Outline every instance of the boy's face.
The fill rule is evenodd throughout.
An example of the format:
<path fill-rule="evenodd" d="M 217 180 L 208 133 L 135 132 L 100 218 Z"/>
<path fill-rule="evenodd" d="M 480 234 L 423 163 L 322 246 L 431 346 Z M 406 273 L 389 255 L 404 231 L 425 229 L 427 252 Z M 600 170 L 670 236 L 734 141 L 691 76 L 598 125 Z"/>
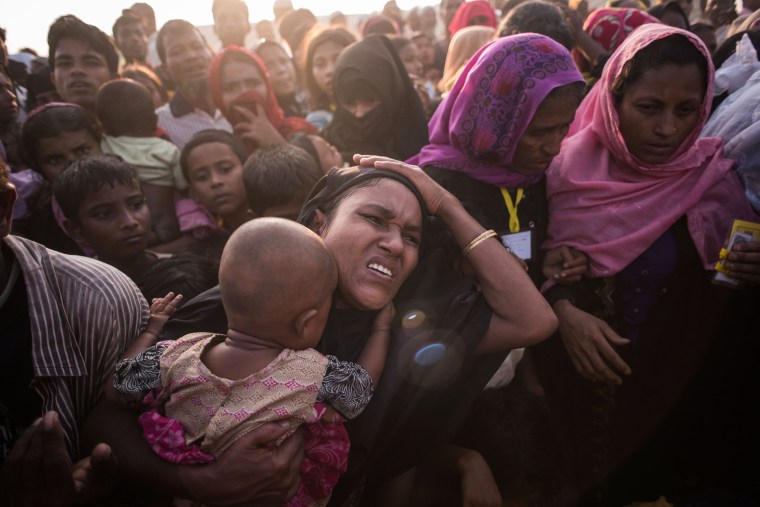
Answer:
<path fill-rule="evenodd" d="M 243 169 L 241 161 L 228 145 L 220 142 L 213 142 L 200 145 L 193 149 L 188 159 L 187 175 L 192 198 L 212 212 L 222 217 L 236 214 L 249 208 L 243 182 Z"/>
<path fill-rule="evenodd" d="M 137 181 L 135 180 L 127 184 L 106 185 L 86 196 L 81 203 L 79 209 L 79 224 L 66 220 L 67 230 L 77 239 L 83 239 L 91 245 L 100 259 L 107 262 L 113 260 L 128 259 L 143 254 L 147 246 L 149 233 L 151 229 L 151 216 L 144 195 Z"/>
<path fill-rule="evenodd" d="M 108 66 L 105 56 L 95 51 L 85 42 L 69 37 L 64 37 L 59 41 L 54 57 L 52 79 L 61 98 L 65 101 L 77 104 L 87 109 L 94 110 L 97 91 L 101 85 L 113 78 Z"/>

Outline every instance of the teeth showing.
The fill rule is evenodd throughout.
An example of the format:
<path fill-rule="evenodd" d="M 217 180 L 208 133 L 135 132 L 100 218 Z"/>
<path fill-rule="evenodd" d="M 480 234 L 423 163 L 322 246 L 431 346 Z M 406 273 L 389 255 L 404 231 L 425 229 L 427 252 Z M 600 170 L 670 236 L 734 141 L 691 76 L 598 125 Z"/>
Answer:
<path fill-rule="evenodd" d="M 383 266 L 376 263 L 373 263 L 368 266 L 369 268 L 391 277 L 392 277 L 392 272 L 387 268 Z"/>

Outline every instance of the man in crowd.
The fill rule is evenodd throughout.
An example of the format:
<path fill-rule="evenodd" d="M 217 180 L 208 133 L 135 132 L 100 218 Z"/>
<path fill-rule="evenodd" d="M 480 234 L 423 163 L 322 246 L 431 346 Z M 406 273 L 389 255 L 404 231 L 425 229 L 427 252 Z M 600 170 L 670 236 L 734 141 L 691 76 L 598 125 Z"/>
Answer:
<path fill-rule="evenodd" d="M 213 104 L 208 85 L 208 69 L 212 53 L 205 40 L 198 30 L 189 22 L 177 19 L 168 21 L 160 30 L 157 40 L 157 48 L 164 70 L 176 86 L 175 93 L 170 102 L 159 108 L 156 112 L 158 116 L 158 126 L 166 132 L 172 142 L 181 149 L 196 132 L 207 129 L 219 129 L 231 132 L 232 128 L 230 124 Z"/>
<path fill-rule="evenodd" d="M 139 63 L 147 66 L 148 39 L 142 19 L 132 14 L 124 14 L 116 20 L 113 26 L 113 35 L 116 46 L 121 52 L 124 58 L 127 63 Z"/>
<path fill-rule="evenodd" d="M 106 34 L 94 26 L 85 23 L 74 15 L 66 15 L 59 18 L 52 24 L 48 33 L 49 59 L 52 70 L 52 79 L 62 100 L 77 104 L 94 113 L 97 92 L 101 85 L 118 76 L 118 55 L 115 47 Z"/>

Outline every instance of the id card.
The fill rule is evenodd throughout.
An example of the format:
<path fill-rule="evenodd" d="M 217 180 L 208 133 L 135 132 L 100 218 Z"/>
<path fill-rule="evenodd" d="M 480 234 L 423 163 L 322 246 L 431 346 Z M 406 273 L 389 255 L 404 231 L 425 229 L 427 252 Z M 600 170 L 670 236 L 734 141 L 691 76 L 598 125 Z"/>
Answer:
<path fill-rule="evenodd" d="M 503 245 L 507 247 L 516 255 L 524 261 L 529 261 L 532 257 L 532 229 L 524 231 L 502 235 L 500 238 Z"/>
<path fill-rule="evenodd" d="M 719 256 L 720 259 L 715 266 L 717 272 L 716 273 L 713 280 L 717 283 L 734 287 L 743 286 L 743 282 L 727 276 L 727 270 L 723 264 L 729 253 L 735 244 L 757 241 L 760 241 L 760 224 L 739 220 L 734 220 L 729 238 L 728 246 L 720 251 Z"/>

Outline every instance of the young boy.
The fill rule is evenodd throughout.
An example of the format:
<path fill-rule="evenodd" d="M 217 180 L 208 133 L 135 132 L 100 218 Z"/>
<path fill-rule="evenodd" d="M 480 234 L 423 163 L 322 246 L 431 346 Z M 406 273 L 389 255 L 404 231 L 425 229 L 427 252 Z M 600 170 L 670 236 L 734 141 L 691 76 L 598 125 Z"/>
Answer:
<path fill-rule="evenodd" d="M 313 187 L 323 175 L 314 158 L 302 149 L 288 144 L 271 146 L 257 150 L 246 162 L 243 169 L 243 179 L 249 204 L 254 213 L 260 217 L 277 217 L 296 220 L 306 198 Z"/>
<path fill-rule="evenodd" d="M 94 250 L 98 259 L 117 268 L 135 281 L 158 258 L 157 254 L 146 251 L 151 227 L 151 215 L 135 169 L 128 164 L 114 157 L 99 155 L 76 161 L 60 174 L 53 186 L 53 193 L 65 216 L 64 225 L 69 235 L 75 239 L 87 242 Z"/>
<path fill-rule="evenodd" d="M 243 164 L 246 158 L 246 152 L 241 142 L 233 135 L 226 131 L 210 129 L 196 132 L 183 148 L 180 159 L 183 175 L 189 183 L 189 196 L 215 216 L 219 225 L 228 232 L 232 232 L 255 216 L 250 209 L 243 186 Z"/>
<path fill-rule="evenodd" d="M 152 230 L 156 237 L 151 239 L 150 244 L 166 243 L 176 239 L 181 235 L 175 208 L 175 190 L 184 190 L 187 184 L 182 176 L 179 164 L 180 153 L 177 147 L 168 141 L 155 137 L 157 126 L 157 119 L 151 94 L 144 86 L 133 80 L 121 79 L 108 82 L 100 88 L 97 96 L 96 109 L 98 118 L 106 134 L 101 142 L 101 148 L 104 153 L 117 155 L 136 168 L 153 218 Z"/>

